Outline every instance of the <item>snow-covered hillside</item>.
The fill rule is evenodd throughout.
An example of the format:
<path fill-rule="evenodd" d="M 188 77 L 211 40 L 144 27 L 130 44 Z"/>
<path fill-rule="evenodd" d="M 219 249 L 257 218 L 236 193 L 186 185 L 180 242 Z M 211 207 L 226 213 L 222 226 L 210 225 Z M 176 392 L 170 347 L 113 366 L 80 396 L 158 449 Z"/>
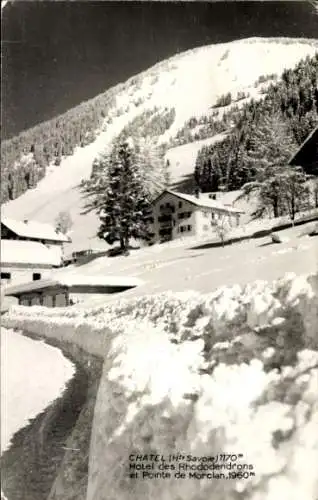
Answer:
<path fill-rule="evenodd" d="M 118 86 L 116 102 L 94 142 L 82 148 L 77 148 L 72 156 L 63 158 L 60 166 L 51 168 L 44 179 L 35 188 L 28 191 L 18 198 L 5 204 L 2 212 L 9 217 L 21 219 L 26 217 L 44 222 L 53 222 L 60 210 L 69 210 L 74 223 L 72 237 L 73 243 L 68 250 L 102 246 L 95 237 L 98 221 L 94 214 L 81 216 L 83 202 L 78 187 L 80 181 L 90 175 L 93 160 L 128 123 L 146 111 L 157 109 L 159 113 L 165 110 L 175 109 L 175 118 L 169 129 L 155 139 L 164 142 L 171 140 L 189 118 L 202 116 L 213 112 L 213 106 L 221 95 L 230 92 L 235 97 L 239 91 L 249 94 L 255 98 L 260 97 L 262 84 L 255 88 L 255 83 L 261 75 L 280 75 L 284 69 L 294 67 L 299 60 L 307 56 L 312 56 L 318 49 L 318 40 L 311 40 L 279 38 L 271 39 L 253 38 L 228 43 L 202 47 L 185 52 L 160 63 L 139 75 L 133 77 L 124 84 Z M 191 143 L 185 150 L 185 160 L 181 151 L 170 151 L 167 156 L 172 158 L 173 179 L 175 183 L 190 173 L 200 143 Z M 180 161 L 175 157 L 180 153 Z"/>
<path fill-rule="evenodd" d="M 225 133 L 221 133 L 209 138 L 196 141 L 169 149 L 165 157 L 169 161 L 170 165 L 171 183 L 177 186 L 184 180 L 190 177 L 193 173 L 196 157 L 198 152 L 203 146 L 207 146 L 223 140 L 226 135 Z"/>

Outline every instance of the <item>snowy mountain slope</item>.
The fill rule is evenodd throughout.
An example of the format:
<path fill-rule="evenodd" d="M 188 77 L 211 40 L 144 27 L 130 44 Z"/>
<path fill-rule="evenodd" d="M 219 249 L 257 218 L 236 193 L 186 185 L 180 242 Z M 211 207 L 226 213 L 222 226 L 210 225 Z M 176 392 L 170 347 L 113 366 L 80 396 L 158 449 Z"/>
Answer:
<path fill-rule="evenodd" d="M 152 135 L 153 141 L 168 142 L 189 118 L 211 114 L 218 98 L 229 91 L 234 97 L 240 92 L 245 92 L 254 97 L 260 97 L 262 84 L 256 88 L 255 83 L 261 75 L 281 74 L 284 69 L 294 67 L 299 60 L 307 56 L 313 56 L 318 49 L 318 40 L 289 39 L 279 38 L 271 39 L 253 38 L 228 43 L 202 47 L 188 51 L 161 62 L 117 87 L 116 104 L 109 113 L 95 141 L 87 146 L 76 149 L 73 156 L 63 158 L 60 166 L 52 168 L 36 188 L 28 191 L 18 198 L 5 204 L 2 211 L 5 215 L 16 218 L 27 218 L 53 223 L 60 210 L 69 210 L 74 222 L 72 238 L 73 243 L 70 249 L 97 246 L 98 240 L 94 237 L 98 224 L 95 214 L 81 215 L 83 203 L 78 188 L 80 181 L 90 175 L 92 164 L 97 155 L 108 146 L 112 139 L 137 116 L 155 108 L 160 111 L 175 109 L 175 116 L 172 125 L 160 136 Z M 167 158 L 171 158 L 173 183 L 177 183 L 190 173 L 199 145 L 192 143 L 186 147 L 168 151 Z"/>
<path fill-rule="evenodd" d="M 215 104 L 218 97 L 230 91 L 234 96 L 237 92 L 252 90 L 255 82 L 260 75 L 275 74 L 280 75 L 285 68 L 291 68 L 302 58 L 308 55 L 313 55 L 318 48 L 318 40 L 302 40 L 282 38 L 272 39 L 251 38 L 228 43 L 202 47 L 185 52 L 155 66 L 150 70 L 141 74 L 137 81 L 137 88 L 134 97 L 147 97 L 147 107 L 159 106 L 176 109 L 176 117 L 173 125 L 166 136 L 170 136 L 180 128 L 189 117 L 205 114 L 210 107 Z M 118 97 L 121 106 L 126 106 L 129 102 L 129 98 L 124 89 L 125 94 Z"/>
<path fill-rule="evenodd" d="M 210 138 L 192 142 L 184 145 L 175 147 L 168 150 L 164 158 L 170 162 L 170 172 L 172 185 L 177 187 L 184 179 L 189 178 L 193 174 L 197 153 L 204 145 L 211 145 L 224 139 L 227 133 L 221 133 L 223 134 L 218 134 Z"/>

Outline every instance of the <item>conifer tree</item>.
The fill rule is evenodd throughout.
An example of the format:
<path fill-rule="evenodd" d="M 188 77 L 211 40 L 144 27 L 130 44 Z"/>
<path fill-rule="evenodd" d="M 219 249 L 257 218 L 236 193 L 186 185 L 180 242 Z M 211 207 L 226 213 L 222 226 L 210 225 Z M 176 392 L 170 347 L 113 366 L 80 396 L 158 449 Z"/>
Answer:
<path fill-rule="evenodd" d="M 271 212 L 275 218 L 288 212 L 293 221 L 296 212 L 304 205 L 302 199 L 308 195 L 305 183 L 307 178 L 301 170 L 288 166 L 288 161 L 296 148 L 296 143 L 290 130 L 279 114 L 264 116 L 262 122 L 253 128 L 249 141 L 249 148 L 247 153 L 249 166 L 255 170 L 255 180 L 247 183 L 243 186 L 240 198 L 250 199 L 253 194 L 257 196 L 258 204 L 254 214 L 255 219 Z"/>
<path fill-rule="evenodd" d="M 288 125 L 279 113 L 271 115 L 265 115 L 259 123 L 252 125 L 248 141 L 247 150 L 247 167 L 252 170 L 254 175 L 258 181 L 262 181 L 278 171 L 278 169 L 287 165 L 292 155 L 297 150 L 297 145 L 293 135 Z"/>
<path fill-rule="evenodd" d="M 313 206 L 316 208 L 318 208 L 318 178 L 314 178 L 316 179 L 313 179 L 312 184 L 313 184 L 312 188 Z"/>
<path fill-rule="evenodd" d="M 128 252 L 130 238 L 150 240 L 151 236 L 150 224 L 151 220 L 151 210 L 150 197 L 145 187 L 144 180 L 138 168 L 138 156 L 132 146 L 127 142 L 114 144 L 110 152 L 107 152 L 95 162 L 91 179 L 82 183 L 82 191 L 90 200 L 85 207 L 86 213 L 95 209 L 99 215 L 100 221 L 98 236 L 111 245 L 118 241 L 122 251 Z"/>
<path fill-rule="evenodd" d="M 170 172 L 170 164 L 169 160 L 165 161 L 164 156 L 165 151 L 156 145 L 154 140 L 147 138 L 135 138 L 133 142 L 137 167 L 139 173 L 143 180 L 144 188 L 152 200 L 159 195 L 163 190 L 168 188 L 171 181 Z"/>

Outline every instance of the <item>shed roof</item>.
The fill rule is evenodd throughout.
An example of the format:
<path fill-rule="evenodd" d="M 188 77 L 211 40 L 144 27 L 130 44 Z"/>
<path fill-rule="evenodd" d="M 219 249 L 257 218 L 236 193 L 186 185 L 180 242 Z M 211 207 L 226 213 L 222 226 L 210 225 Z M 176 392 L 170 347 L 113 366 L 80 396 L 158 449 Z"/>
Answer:
<path fill-rule="evenodd" d="M 41 290 L 57 288 L 63 286 L 71 289 L 73 287 L 108 287 L 121 288 L 125 287 L 130 288 L 142 285 L 143 281 L 135 277 L 123 276 L 88 276 L 70 273 L 68 274 L 62 274 L 50 279 L 44 279 L 7 287 L 5 291 L 5 295 L 18 296 L 22 294 L 37 290 Z"/>
<path fill-rule="evenodd" d="M 52 225 L 31 220 L 20 221 L 5 217 L 1 217 L 1 223 L 5 225 L 9 229 L 16 234 L 21 237 L 32 238 L 42 240 L 48 240 L 60 242 L 69 242 L 70 238 L 62 233 L 56 231 Z"/>
<path fill-rule="evenodd" d="M 229 213 L 239 214 L 244 212 L 234 208 L 226 206 L 220 203 L 215 200 L 211 199 L 207 196 L 201 195 L 197 197 L 193 195 L 182 193 L 170 190 L 165 190 L 155 199 L 153 203 L 158 202 L 161 197 L 166 193 L 176 196 L 178 198 L 188 202 L 198 207 L 214 209 Z"/>
<path fill-rule="evenodd" d="M 318 175 L 318 125 L 307 137 L 301 145 L 297 151 L 292 157 L 289 162 L 290 165 L 301 166 L 310 174 Z"/>
<path fill-rule="evenodd" d="M 61 257 L 52 249 L 47 248 L 45 245 L 38 242 L 28 241 L 1 239 L 1 265 L 7 264 L 11 265 L 18 264 L 26 264 L 52 266 L 57 266 L 61 264 Z"/>

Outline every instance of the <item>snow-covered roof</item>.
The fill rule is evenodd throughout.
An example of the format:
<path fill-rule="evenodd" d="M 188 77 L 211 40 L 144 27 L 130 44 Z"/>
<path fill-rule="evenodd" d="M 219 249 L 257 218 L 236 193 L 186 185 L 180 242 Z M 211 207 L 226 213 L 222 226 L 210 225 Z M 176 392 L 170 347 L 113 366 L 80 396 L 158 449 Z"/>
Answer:
<path fill-rule="evenodd" d="M 155 203 L 166 193 L 172 194 L 180 199 L 184 200 L 199 207 L 205 208 L 216 209 L 225 212 L 239 214 L 244 212 L 224 205 L 208 197 L 201 194 L 197 197 L 193 195 L 182 193 L 170 190 L 166 190 L 153 202 Z"/>
<path fill-rule="evenodd" d="M 60 256 L 52 249 L 47 248 L 45 245 L 38 242 L 28 241 L 1 239 L 1 265 L 7 264 L 11 265 L 18 264 L 26 264 L 52 266 L 58 266 L 61 262 Z"/>
<path fill-rule="evenodd" d="M 61 274 L 54 279 L 44 279 L 7 287 L 5 291 L 5 295 L 18 295 L 26 292 L 30 292 L 36 290 L 51 288 L 62 286 L 70 288 L 75 287 L 95 287 L 108 289 L 106 287 L 130 288 L 142 285 L 144 282 L 138 278 L 127 276 L 87 276 L 76 273 L 70 273 L 65 275 Z"/>
<path fill-rule="evenodd" d="M 36 222 L 38 221 L 28 220 L 20 221 L 5 217 L 1 217 L 1 223 L 5 226 L 20 237 L 32 238 L 42 240 L 48 240 L 62 242 L 68 242 L 70 241 L 69 237 L 60 232 L 57 232 L 51 224 Z"/>

